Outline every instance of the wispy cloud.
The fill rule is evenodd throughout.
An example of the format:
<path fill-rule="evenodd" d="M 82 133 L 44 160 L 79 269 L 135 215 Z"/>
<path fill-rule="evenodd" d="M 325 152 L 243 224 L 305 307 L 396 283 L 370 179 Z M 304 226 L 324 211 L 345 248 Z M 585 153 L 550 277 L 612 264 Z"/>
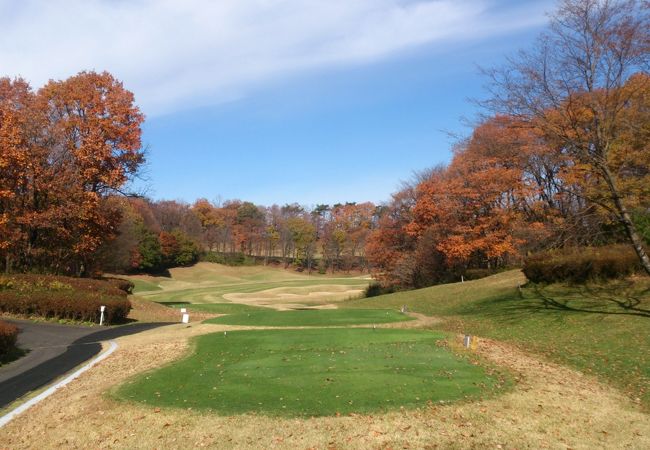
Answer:
<path fill-rule="evenodd" d="M 32 0 L 0 0 L 0 75 L 23 76 L 37 88 L 51 78 L 64 78 L 83 69 L 108 70 L 124 81 L 127 87 L 135 92 L 139 103 L 147 114 L 154 115 L 200 105 L 222 102 L 245 95 L 253 87 L 278 77 L 303 71 L 340 65 L 365 63 L 391 56 L 402 50 L 421 45 L 444 45 L 453 41 L 482 38 L 539 24 L 543 17 L 540 2 L 524 2 L 519 7 L 501 8 L 491 0 L 227 0 L 70 0 L 66 1 Z"/>

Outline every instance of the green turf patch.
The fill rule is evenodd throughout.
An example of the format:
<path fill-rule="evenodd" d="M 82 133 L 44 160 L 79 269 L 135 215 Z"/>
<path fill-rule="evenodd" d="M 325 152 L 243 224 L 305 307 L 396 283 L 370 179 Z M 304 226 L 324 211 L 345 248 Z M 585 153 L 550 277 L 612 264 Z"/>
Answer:
<path fill-rule="evenodd" d="M 192 304 L 181 302 L 157 302 L 165 306 L 176 308 L 186 308 L 191 311 L 207 312 L 217 314 L 233 314 L 254 312 L 263 311 L 270 309 L 264 307 L 233 303 L 196 304 Z"/>
<path fill-rule="evenodd" d="M 632 398 L 640 401 L 646 410 L 650 410 L 650 311 L 650 277 L 640 277 L 634 280 L 624 280 L 578 285 L 553 284 L 549 285 L 524 284 L 526 280 L 519 271 L 512 271 L 479 280 L 438 286 L 340 303 L 339 308 L 395 308 L 406 304 L 411 311 L 445 317 L 441 326 L 450 331 L 473 334 L 511 342 L 563 364 L 569 365 L 588 374 L 594 374 L 629 393 Z"/>
<path fill-rule="evenodd" d="M 441 344 L 446 337 L 444 333 L 416 330 L 384 329 L 311 329 L 307 330 L 264 330 L 218 333 L 197 337 L 195 353 L 184 360 L 138 378 L 120 387 L 115 393 L 118 397 L 147 403 L 151 406 L 208 409 L 223 415 L 250 413 L 289 417 L 380 412 L 402 407 L 409 408 L 426 405 L 431 402 L 448 402 L 491 394 L 505 383 L 500 375 L 486 373 L 485 369 L 452 352 Z"/>
<path fill-rule="evenodd" d="M 338 326 L 364 324 L 378 324 L 412 320 L 412 318 L 397 311 L 382 309 L 365 309 L 349 310 L 329 309 L 319 310 L 314 309 L 310 310 L 277 311 L 273 310 L 252 312 L 235 314 L 206 320 L 205 323 L 236 325 L 265 326 Z"/>

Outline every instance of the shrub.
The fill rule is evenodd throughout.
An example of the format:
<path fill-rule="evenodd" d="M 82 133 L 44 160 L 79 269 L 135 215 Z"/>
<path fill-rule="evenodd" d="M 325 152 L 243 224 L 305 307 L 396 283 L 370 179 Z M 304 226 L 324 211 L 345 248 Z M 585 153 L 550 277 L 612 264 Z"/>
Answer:
<path fill-rule="evenodd" d="M 16 343 L 18 332 L 18 328 L 6 322 L 0 321 L 0 360 L 7 356 L 9 352 L 13 349 Z"/>
<path fill-rule="evenodd" d="M 368 298 L 391 293 L 395 292 L 394 286 L 383 286 L 378 283 L 370 283 L 364 292 L 364 297 Z"/>
<path fill-rule="evenodd" d="M 243 253 L 230 253 L 208 252 L 203 255 L 202 261 L 217 263 L 230 266 L 252 266 L 264 263 L 264 257 L 259 257 L 259 261 L 253 256 L 248 256 Z"/>
<path fill-rule="evenodd" d="M 633 249 L 628 245 L 623 244 L 600 247 L 583 247 L 550 251 L 533 254 L 525 259 L 523 272 L 530 281 L 550 283 L 567 281 L 579 283 L 591 280 L 601 280 L 625 277 L 642 269 L 639 259 Z"/>
<path fill-rule="evenodd" d="M 487 277 L 493 275 L 497 272 L 494 269 L 476 268 L 474 269 L 466 269 L 463 275 L 465 280 L 475 280 Z"/>
<path fill-rule="evenodd" d="M 109 277 L 103 279 L 105 280 L 122 291 L 128 294 L 132 294 L 135 286 L 133 282 L 131 281 L 119 278 L 113 278 Z"/>
<path fill-rule="evenodd" d="M 30 275 L 14 275 L 0 277 L 0 312 L 48 318 L 64 319 L 84 321 L 99 322 L 100 314 L 99 309 L 103 304 L 106 308 L 104 319 L 108 323 L 117 323 L 125 320 L 131 308 L 125 288 L 126 284 L 113 281 L 50 276 Z"/>

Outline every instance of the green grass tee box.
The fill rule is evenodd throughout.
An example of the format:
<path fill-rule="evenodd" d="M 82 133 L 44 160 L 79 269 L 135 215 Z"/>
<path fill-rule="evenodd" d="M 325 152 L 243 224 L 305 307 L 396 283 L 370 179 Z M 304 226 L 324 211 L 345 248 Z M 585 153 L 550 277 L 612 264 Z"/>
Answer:
<path fill-rule="evenodd" d="M 291 417 L 379 412 L 401 407 L 425 406 L 430 402 L 451 401 L 479 396 L 493 391 L 501 382 L 496 375 L 488 375 L 484 369 L 453 353 L 439 342 L 447 336 L 442 333 L 418 330 L 388 329 L 336 329 L 232 331 L 201 336 L 196 339 L 196 350 L 190 357 L 125 384 L 116 393 L 118 397 L 146 403 L 153 406 L 188 408 L 210 410 L 222 415 L 249 413 Z"/>
<path fill-rule="evenodd" d="M 385 309 L 360 309 L 356 310 L 350 309 L 343 310 L 337 309 L 328 309 L 318 310 L 307 310 L 277 311 L 270 310 L 266 311 L 257 311 L 234 314 L 206 320 L 205 323 L 236 325 L 265 326 L 337 326 L 361 324 L 379 324 L 412 320 L 412 318 L 398 311 Z"/>

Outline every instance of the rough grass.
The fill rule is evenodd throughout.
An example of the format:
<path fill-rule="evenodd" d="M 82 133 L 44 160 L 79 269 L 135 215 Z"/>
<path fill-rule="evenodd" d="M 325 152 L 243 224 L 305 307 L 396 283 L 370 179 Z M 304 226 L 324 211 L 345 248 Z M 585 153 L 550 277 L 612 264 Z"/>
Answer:
<path fill-rule="evenodd" d="M 624 390 L 646 409 L 650 409 L 650 293 L 650 278 L 639 278 L 632 280 L 571 286 L 566 284 L 518 286 L 526 282 L 520 271 L 511 271 L 480 280 L 458 283 L 346 302 L 339 307 L 350 308 L 395 308 L 406 304 L 410 310 L 446 318 L 442 326 L 448 330 L 488 337 L 513 343 L 526 350 L 540 354 L 560 363 L 569 365 L 589 374 L 593 374 Z"/>
<path fill-rule="evenodd" d="M 373 329 L 316 329 L 312 330 L 263 330 L 208 334 L 197 339 L 195 352 L 188 358 L 127 384 L 117 392 L 119 396 L 157 406 L 211 410 L 219 414 L 259 413 L 274 416 L 318 416 L 353 413 L 381 412 L 401 407 L 412 407 L 476 397 L 490 392 L 504 383 L 498 376 L 488 375 L 482 368 L 455 354 L 441 344 L 444 334 L 417 330 Z"/>
<path fill-rule="evenodd" d="M 296 326 L 338 326 L 368 324 L 377 324 L 406 321 L 413 319 L 395 310 L 377 309 L 362 309 L 354 310 L 325 309 L 321 310 L 270 311 L 256 311 L 229 315 L 207 320 L 206 323 L 234 325 L 285 327 Z"/>

